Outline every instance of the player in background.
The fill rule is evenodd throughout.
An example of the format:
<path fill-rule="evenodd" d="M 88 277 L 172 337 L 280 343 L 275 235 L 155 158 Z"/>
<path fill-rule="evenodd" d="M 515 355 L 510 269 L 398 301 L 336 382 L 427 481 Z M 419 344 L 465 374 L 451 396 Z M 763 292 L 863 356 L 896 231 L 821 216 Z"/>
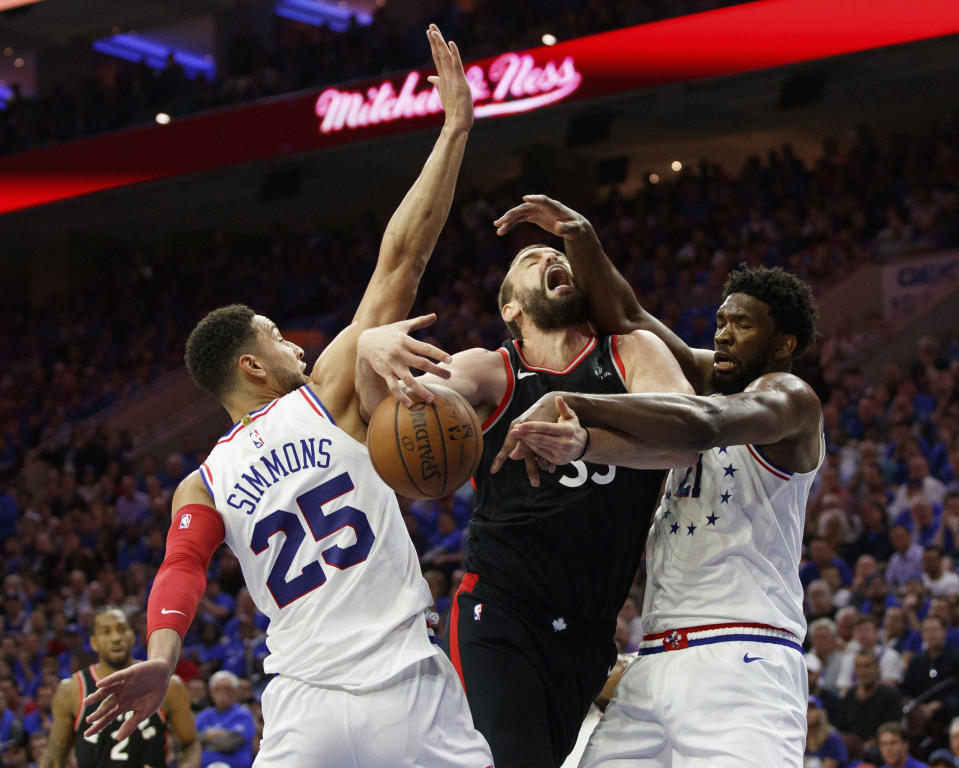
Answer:
<path fill-rule="evenodd" d="M 425 768 L 484 768 L 492 763 L 487 745 L 474 727 L 454 669 L 429 636 L 425 612 L 432 601 L 392 490 L 375 474 L 364 443 L 367 426 L 361 415 L 353 378 L 357 337 L 364 328 L 405 318 L 413 302 L 417 285 L 447 216 L 473 116 L 471 94 L 455 44 L 447 44 L 434 24 L 427 32 L 438 75 L 431 77 L 445 109 L 444 126 L 424 168 L 386 227 L 374 273 L 350 325 L 329 344 L 307 377 L 301 348 L 283 339 L 275 324 L 240 304 L 214 310 L 195 327 L 187 343 L 186 362 L 197 383 L 215 394 L 236 424 L 215 446 L 201 468 L 182 481 L 175 494 L 166 556 L 150 594 L 148 660 L 101 680 L 87 702 L 100 704 L 90 719 L 89 734 L 97 733 L 122 712 L 133 711 L 118 733 L 122 740 L 156 709 L 181 649 L 181 643 L 205 588 L 205 576 L 211 555 L 224 539 L 239 560 L 252 600 L 270 620 L 264 672 L 276 675 L 263 694 L 264 733 L 255 765 L 276 768 L 415 765 Z M 442 359 L 443 353 L 430 346 L 430 354 Z"/>
<path fill-rule="evenodd" d="M 44 768 L 58 768 L 67 765 L 70 749 L 74 749 L 77 768 L 165 768 L 167 764 L 167 733 L 169 728 L 180 748 L 178 765 L 182 768 L 200 768 L 201 752 L 190 707 L 189 693 L 179 677 L 171 676 L 158 710 L 121 739 L 115 738 L 122 721 L 108 731 L 87 736 L 84 718 L 93 711 L 93 707 L 82 703 L 84 698 L 94 690 L 97 682 L 119 670 L 129 668 L 134 662 L 131 655 L 136 636 L 121 608 L 106 606 L 94 612 L 91 621 L 90 645 L 98 657 L 98 661 L 60 682 L 52 700 L 53 720 L 46 749 L 40 764 Z"/>
<path fill-rule="evenodd" d="M 623 466 L 642 465 L 666 452 L 699 454 L 692 467 L 670 472 L 648 539 L 643 642 L 588 746 L 580 766 L 629 766 L 633 768 L 797 768 L 803 764 L 808 683 L 801 643 L 806 631 L 798 573 L 807 493 L 825 454 L 820 403 L 810 386 L 789 371 L 813 338 L 816 314 L 809 286 L 780 269 L 742 269 L 733 273 L 724 288 L 712 351 L 691 349 L 632 300 L 628 313 L 617 315 L 633 292 L 600 251 L 592 255 L 588 288 L 595 299 L 612 291 L 617 297 L 597 303 L 596 318 L 603 327 L 653 331 L 669 345 L 698 395 L 590 395 L 573 392 L 548 394 L 515 421 L 491 469 L 507 469 L 506 456 L 524 460 L 532 482 L 542 482 L 534 457 L 557 469 L 576 457 Z M 554 201 L 536 196 L 504 215 L 505 227 L 523 221 L 556 222 L 574 214 Z"/>
<path fill-rule="evenodd" d="M 548 246 L 532 246 L 517 253 L 499 291 L 499 308 L 513 338 L 497 350 L 471 349 L 453 355 L 450 378 L 441 383 L 458 391 L 474 406 L 483 424 L 485 448 L 476 478 L 477 496 L 466 545 L 466 575 L 451 607 L 450 656 L 460 672 L 477 728 L 488 738 L 498 768 L 559 766 L 574 747 L 583 719 L 618 657 L 613 638 L 618 615 L 637 572 L 663 472 L 619 468 L 606 461 L 577 460 L 531 489 L 523 468 L 510 466 L 493 478 L 489 468 L 511 420 L 549 391 L 563 389 L 599 393 L 692 391 L 665 344 L 648 331 L 597 337 L 588 326 L 585 297 L 576 283 L 566 255 Z M 368 330 L 360 336 L 358 372 L 379 386 L 361 391 L 363 402 L 371 410 L 389 390 L 404 401 L 403 386 L 442 381 L 432 374 L 414 380 L 393 351 L 408 342 L 400 325 Z M 565 232 L 565 246 L 570 259 L 596 237 L 588 223 Z M 695 463 L 695 454 L 651 456 L 647 467 L 660 467 Z M 384 377 L 381 382 L 367 375 L 373 369 Z"/>

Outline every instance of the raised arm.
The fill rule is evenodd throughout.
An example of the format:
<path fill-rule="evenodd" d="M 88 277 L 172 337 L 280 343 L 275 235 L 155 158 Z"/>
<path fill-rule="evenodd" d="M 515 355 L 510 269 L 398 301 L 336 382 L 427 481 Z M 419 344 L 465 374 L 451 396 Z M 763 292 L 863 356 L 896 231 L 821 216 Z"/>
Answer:
<path fill-rule="evenodd" d="M 575 280 L 587 296 L 591 322 L 598 333 L 626 334 L 636 330 L 650 331 L 664 341 L 697 393 L 704 393 L 712 359 L 712 351 L 692 349 L 664 324 L 642 307 L 630 285 L 607 256 L 590 222 L 583 216 L 557 201 L 543 195 L 525 195 L 523 203 L 508 211 L 493 223 L 499 235 L 503 235 L 519 223 L 532 223 L 553 234 L 562 237 Z"/>
<path fill-rule="evenodd" d="M 320 396 L 341 427 L 361 440 L 364 433 L 354 381 L 356 344 L 360 331 L 404 319 L 412 306 L 420 279 L 450 210 L 456 181 L 473 119 L 472 94 L 464 73 L 461 58 L 455 43 L 446 43 L 436 26 L 431 25 L 427 33 L 438 74 L 427 79 L 437 87 L 445 113 L 444 124 L 439 137 L 420 174 L 391 218 L 384 233 L 376 267 L 350 326 L 329 345 L 314 366 L 310 377 Z"/>

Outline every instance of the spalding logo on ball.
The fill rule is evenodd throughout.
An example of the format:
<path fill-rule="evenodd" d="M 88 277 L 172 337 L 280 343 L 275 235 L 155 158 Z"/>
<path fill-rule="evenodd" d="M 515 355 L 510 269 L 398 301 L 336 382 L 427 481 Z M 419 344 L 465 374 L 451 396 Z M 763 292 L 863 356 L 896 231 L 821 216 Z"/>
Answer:
<path fill-rule="evenodd" d="M 482 429 L 477 414 L 465 398 L 449 388 L 432 384 L 428 387 L 436 396 L 431 404 L 417 398 L 408 409 L 390 395 L 379 405 L 370 420 L 367 440 L 372 463 L 380 477 L 398 493 L 409 498 L 424 499 L 441 497 L 453 492 L 469 479 L 479 466 L 483 445 Z"/>

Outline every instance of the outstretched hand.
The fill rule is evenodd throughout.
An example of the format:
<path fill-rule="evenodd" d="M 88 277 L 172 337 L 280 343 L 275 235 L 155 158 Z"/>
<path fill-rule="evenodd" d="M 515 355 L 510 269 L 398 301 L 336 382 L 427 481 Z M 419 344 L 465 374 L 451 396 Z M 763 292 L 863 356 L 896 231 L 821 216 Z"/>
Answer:
<path fill-rule="evenodd" d="M 120 715 L 131 713 L 116 734 L 116 740 L 121 741 L 131 735 L 142 721 L 149 717 L 159 708 L 165 697 L 171 674 L 169 665 L 160 659 L 135 663 L 104 678 L 97 683 L 97 690 L 83 700 L 83 706 L 99 703 L 99 707 L 86 718 L 90 725 L 84 733 L 87 738 L 102 731 Z"/>
<path fill-rule="evenodd" d="M 561 395 L 547 394 L 512 422 L 507 437 L 492 463 L 490 472 L 497 473 L 507 459 L 523 460 L 531 485 L 537 488 L 540 482 L 539 469 L 553 471 L 556 466 L 568 463 L 580 457 L 586 445 L 587 432 L 580 424 L 577 416 Z"/>
<path fill-rule="evenodd" d="M 435 396 L 432 392 L 417 382 L 410 371 L 411 367 L 444 379 L 450 378 L 451 372 L 434 361 L 450 363 L 452 359 L 446 352 L 431 344 L 412 338 L 409 332 L 430 326 L 436 319 L 436 314 L 433 313 L 368 329 L 361 334 L 358 343 L 358 364 L 364 363 L 385 380 L 391 394 L 407 408 L 413 404 L 411 393 L 431 404 Z"/>
<path fill-rule="evenodd" d="M 427 77 L 428 81 L 436 87 L 446 115 L 445 124 L 455 129 L 469 130 L 473 123 L 473 102 L 472 91 L 466 78 L 459 50 L 454 42 L 447 43 L 436 25 L 431 23 L 426 33 L 429 40 L 432 56 L 437 71 L 437 75 Z"/>
<path fill-rule="evenodd" d="M 525 195 L 521 204 L 509 210 L 493 223 L 498 235 L 504 235 L 518 224 L 526 222 L 535 224 L 544 230 L 567 240 L 576 239 L 588 230 L 591 225 L 585 217 L 556 200 L 543 195 Z"/>

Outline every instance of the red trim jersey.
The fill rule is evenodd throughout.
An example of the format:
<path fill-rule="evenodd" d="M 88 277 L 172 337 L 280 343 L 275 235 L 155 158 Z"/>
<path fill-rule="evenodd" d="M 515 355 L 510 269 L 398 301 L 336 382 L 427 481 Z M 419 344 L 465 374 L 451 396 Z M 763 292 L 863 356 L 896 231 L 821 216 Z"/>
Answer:
<path fill-rule="evenodd" d="M 433 653 L 424 614 L 432 601 L 393 492 L 373 470 L 367 448 L 337 427 L 320 400 L 306 385 L 245 417 L 219 440 L 200 470 L 225 526 L 225 540 L 240 562 L 247 586 L 258 608 L 270 618 L 264 671 L 287 675 L 311 683 L 360 690 L 380 682 Z"/>
<path fill-rule="evenodd" d="M 669 471 L 661 504 L 654 517 L 647 544 L 647 581 L 642 626 L 647 636 L 680 628 L 729 622 L 758 622 L 784 629 L 801 640 L 805 636 L 806 625 L 802 608 L 803 591 L 798 574 L 807 497 L 813 480 L 825 455 L 825 444 L 820 440 L 820 461 L 815 470 L 802 474 L 788 472 L 768 460 L 757 445 L 722 446 L 701 454 L 695 466 Z"/>

